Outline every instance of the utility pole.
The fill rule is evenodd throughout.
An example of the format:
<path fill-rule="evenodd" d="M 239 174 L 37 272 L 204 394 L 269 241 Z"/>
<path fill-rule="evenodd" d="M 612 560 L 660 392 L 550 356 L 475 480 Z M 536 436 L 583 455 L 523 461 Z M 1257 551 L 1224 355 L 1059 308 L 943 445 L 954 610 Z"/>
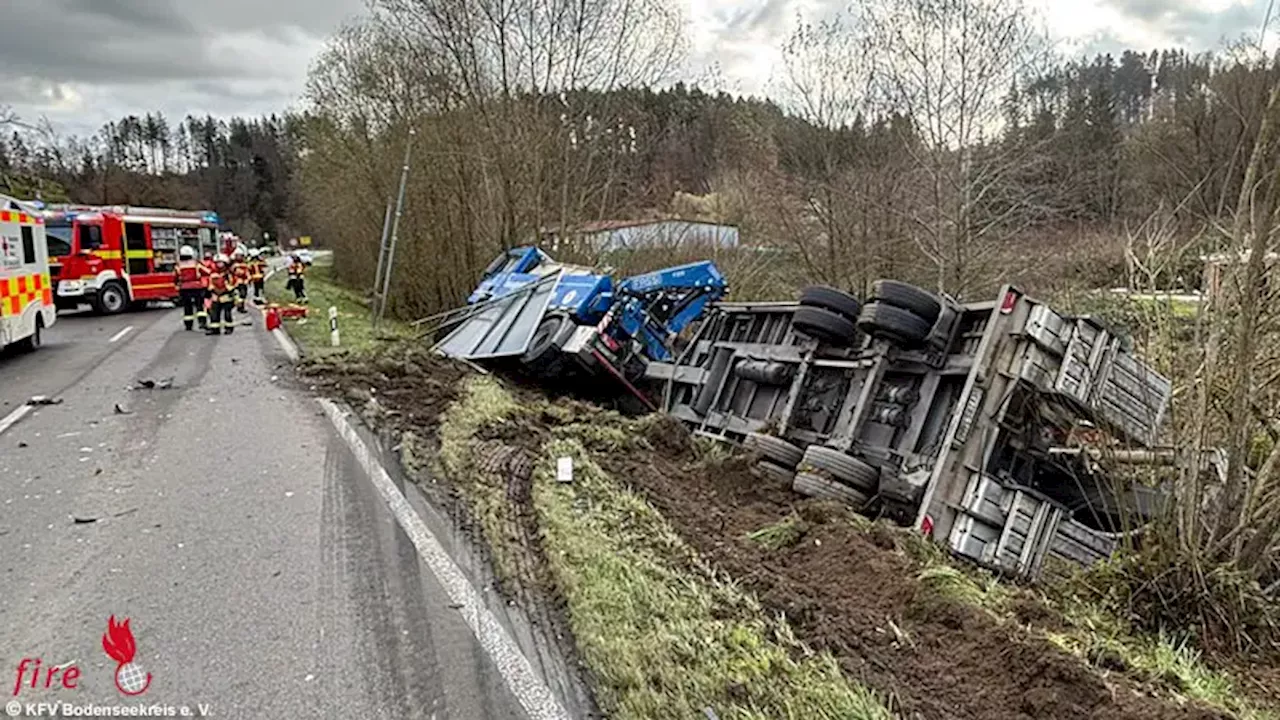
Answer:
<path fill-rule="evenodd" d="M 380 240 L 380 248 L 377 266 L 373 283 L 373 301 L 370 308 L 370 320 L 376 324 L 376 318 L 382 298 L 381 289 L 383 273 L 393 209 L 392 201 L 388 200 L 384 215 L 384 222 Z"/>
<path fill-rule="evenodd" d="M 398 238 L 398 230 L 402 214 L 411 154 L 415 134 L 415 130 L 411 127 L 409 131 L 394 217 L 392 224 L 390 237 L 387 249 L 386 266 L 381 293 L 381 301 L 374 319 L 375 330 L 385 314 L 391 277 L 394 267 L 394 256 L 395 248 Z"/>

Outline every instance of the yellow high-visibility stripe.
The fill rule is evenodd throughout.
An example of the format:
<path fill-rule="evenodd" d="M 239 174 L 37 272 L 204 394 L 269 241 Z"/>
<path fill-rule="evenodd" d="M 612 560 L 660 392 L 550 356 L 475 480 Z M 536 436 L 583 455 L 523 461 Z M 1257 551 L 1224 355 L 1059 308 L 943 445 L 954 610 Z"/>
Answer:
<path fill-rule="evenodd" d="M 128 259 L 149 259 L 153 257 L 153 250 L 127 250 L 124 256 Z"/>
<path fill-rule="evenodd" d="M 32 302 L 39 302 L 45 306 L 53 304 L 51 285 L 48 272 L 10 277 L 0 282 L 0 317 L 19 316 Z"/>
<path fill-rule="evenodd" d="M 105 260 L 118 260 L 122 258 L 121 252 L 117 250 L 93 250 L 93 254 L 98 257 Z"/>

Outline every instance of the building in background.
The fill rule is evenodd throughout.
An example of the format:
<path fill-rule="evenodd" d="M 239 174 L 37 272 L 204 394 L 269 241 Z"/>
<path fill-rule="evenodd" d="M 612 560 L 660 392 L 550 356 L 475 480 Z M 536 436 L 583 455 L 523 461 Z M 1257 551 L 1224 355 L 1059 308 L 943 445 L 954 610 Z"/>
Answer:
<path fill-rule="evenodd" d="M 733 248 L 740 245 L 739 231 L 736 226 L 682 219 L 663 219 L 648 221 L 600 221 L 588 223 L 567 229 L 555 228 L 544 229 L 540 234 L 539 245 L 553 254 L 567 251 L 598 254 L 627 250 L 658 248 L 678 248 L 691 246 Z"/>

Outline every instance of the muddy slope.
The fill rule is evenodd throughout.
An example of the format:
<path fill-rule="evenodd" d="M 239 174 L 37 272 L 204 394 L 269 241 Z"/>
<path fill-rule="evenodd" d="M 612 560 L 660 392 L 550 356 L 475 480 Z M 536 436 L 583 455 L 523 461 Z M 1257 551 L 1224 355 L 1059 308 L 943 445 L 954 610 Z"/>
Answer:
<path fill-rule="evenodd" d="M 684 428 L 671 419 L 645 423 L 645 439 L 631 451 L 598 454 L 596 459 L 609 473 L 643 493 L 693 547 L 755 594 L 769 610 L 786 614 L 800 640 L 833 654 L 850 676 L 883 693 L 903 718 L 959 718 L 1017 720 L 1215 718 L 1224 716 L 1198 706 L 1180 706 L 1139 693 L 1121 680 L 1105 681 L 1078 660 L 1047 643 L 1001 624 L 981 610 L 939 600 L 916 580 L 918 568 L 900 546 L 900 535 L 887 531 L 864 532 L 852 523 L 846 509 L 802 499 L 784 485 L 755 476 L 747 458 L 731 458 L 709 466 L 699 459 Z M 319 368 L 325 387 L 356 402 L 375 397 L 393 423 L 431 433 L 438 428 L 438 416 L 457 395 L 455 385 L 466 370 L 437 361 L 411 357 L 383 359 L 369 368 Z M 535 447 L 561 423 L 582 422 L 595 411 L 574 402 L 572 413 L 531 413 L 505 432 L 487 433 L 477 440 Z M 793 544 L 771 550 L 745 536 L 788 517 L 798 517 L 802 532 Z M 536 547 L 537 529 L 525 526 L 531 515 L 517 510 L 520 534 Z M 526 488 L 515 483 L 510 498 L 515 509 L 527 506 Z M 532 406 L 545 398 L 519 389 L 516 394 Z M 600 413 L 599 422 L 618 422 L 615 417 Z"/>

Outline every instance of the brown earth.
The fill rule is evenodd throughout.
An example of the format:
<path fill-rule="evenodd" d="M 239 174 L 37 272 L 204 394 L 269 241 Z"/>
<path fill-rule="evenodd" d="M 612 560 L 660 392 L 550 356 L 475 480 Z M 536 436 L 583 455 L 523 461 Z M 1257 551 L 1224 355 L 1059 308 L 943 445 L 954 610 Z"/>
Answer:
<path fill-rule="evenodd" d="M 1220 718 L 1229 716 L 1195 705 L 1181 706 L 1150 696 L 1117 675 L 1105 680 L 1081 661 L 979 609 L 941 599 L 917 582 L 918 565 L 904 549 L 901 532 L 880 527 L 868 532 L 855 525 L 847 508 L 801 498 L 781 483 L 759 477 L 751 470 L 752 458 L 737 456 L 715 463 L 700 461 L 686 429 L 675 420 L 663 418 L 645 424 L 645 442 L 628 452 L 597 453 L 595 459 L 614 477 L 644 494 L 692 547 L 759 597 L 767 611 L 785 613 L 798 638 L 814 648 L 831 652 L 849 675 L 883 694 L 904 718 L 958 718 L 992 720 L 1028 720 Z M 409 353 L 376 358 L 368 367 L 340 364 L 308 369 L 323 387 L 357 403 L 376 396 L 395 421 L 432 433 L 440 426 L 438 417 L 457 396 L 456 383 L 467 371 L 429 356 Z M 567 412 L 530 414 L 476 438 L 487 456 L 507 453 L 503 445 L 534 453 L 556 424 L 608 421 L 602 413 L 578 402 Z M 770 550 L 745 536 L 789 517 L 798 517 L 799 538 L 789 546 Z M 529 526 L 527 472 L 508 488 L 520 537 L 536 546 L 537 528 Z M 1052 628 L 1056 620 L 1043 607 L 1030 603 L 1014 608 L 1019 621 Z M 516 395 L 533 407 L 543 397 L 516 388 Z"/>

